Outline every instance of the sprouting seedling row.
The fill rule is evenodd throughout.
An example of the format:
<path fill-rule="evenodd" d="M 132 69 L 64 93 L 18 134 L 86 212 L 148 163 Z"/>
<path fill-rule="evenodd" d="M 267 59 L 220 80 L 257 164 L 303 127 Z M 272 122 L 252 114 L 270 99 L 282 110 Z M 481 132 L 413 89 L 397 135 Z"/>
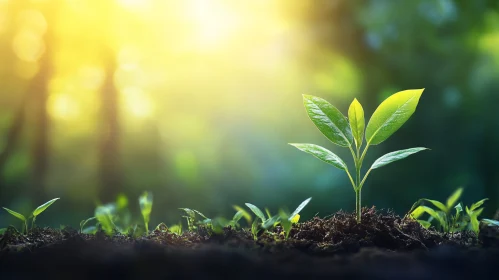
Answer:
<path fill-rule="evenodd" d="M 364 111 L 360 103 L 355 98 L 348 111 L 348 118 L 341 113 L 338 109 L 322 98 L 309 95 L 303 95 L 305 109 L 314 124 L 332 143 L 349 149 L 353 158 L 355 171 L 353 177 L 344 161 L 338 156 L 325 148 L 312 144 L 289 144 L 341 170 L 345 171 L 352 185 L 356 195 L 356 203 L 355 208 L 357 221 L 361 222 L 361 190 L 368 176 L 372 170 L 382 167 L 388 164 L 405 158 L 413 154 L 428 149 L 419 147 L 392 152 L 385 155 L 376 160 L 362 178 L 361 169 L 367 152 L 370 146 L 377 145 L 385 141 L 403 125 L 414 112 L 424 89 L 402 91 L 394 94 L 381 103 L 372 116 L 367 126 L 365 126 Z M 364 137 L 366 142 L 363 147 Z"/>

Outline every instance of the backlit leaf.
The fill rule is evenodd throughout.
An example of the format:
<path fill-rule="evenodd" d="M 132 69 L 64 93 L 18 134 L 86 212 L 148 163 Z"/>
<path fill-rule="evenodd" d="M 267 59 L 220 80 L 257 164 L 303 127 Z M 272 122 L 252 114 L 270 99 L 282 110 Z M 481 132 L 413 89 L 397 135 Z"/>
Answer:
<path fill-rule="evenodd" d="M 262 225 L 262 226 L 264 229 L 268 229 L 274 226 L 274 224 L 280 220 L 280 219 L 279 215 L 276 215 L 271 218 L 265 221 Z"/>
<path fill-rule="evenodd" d="M 499 228 L 499 221 L 490 219 L 482 219 L 483 222 L 489 225 L 491 225 L 498 226 Z"/>
<path fill-rule="evenodd" d="M 387 139 L 401 127 L 411 116 L 415 111 L 422 93 L 424 89 L 415 89 L 411 90 L 405 90 L 394 94 L 381 103 L 379 107 L 374 112 L 367 126 L 365 134 L 367 143 L 371 145 L 376 145 L 381 143 Z"/>
<path fill-rule="evenodd" d="M 9 209 L 5 207 L 2 208 L 12 215 L 19 219 L 23 221 L 26 221 L 26 218 L 21 214 Z"/>
<path fill-rule="evenodd" d="M 254 205 L 249 203 L 245 203 L 245 204 L 256 216 L 262 220 L 262 222 L 266 221 L 265 215 L 263 213 L 258 207 Z"/>
<path fill-rule="evenodd" d="M 391 163 L 405 158 L 411 155 L 424 150 L 427 150 L 427 148 L 423 148 L 419 147 L 420 148 L 413 148 L 402 150 L 397 151 L 389 153 L 379 158 L 375 161 L 371 167 L 371 169 L 374 169 L 379 168 Z"/>
<path fill-rule="evenodd" d="M 244 212 L 240 210 L 241 211 L 236 212 L 234 216 L 233 217 L 232 221 L 234 221 L 236 223 L 243 217 L 244 213 Z"/>
<path fill-rule="evenodd" d="M 470 210 L 473 211 L 475 210 L 484 204 L 484 202 L 488 200 L 488 198 L 484 198 L 486 199 L 483 199 L 471 205 Z"/>
<path fill-rule="evenodd" d="M 447 199 L 446 206 L 447 204 L 447 208 L 452 208 L 458 201 L 461 196 L 462 192 L 463 192 L 463 188 L 459 188 Z"/>
<path fill-rule="evenodd" d="M 438 201 L 429 199 L 422 199 L 431 203 L 442 211 L 445 212 L 449 211 L 448 210 L 444 204 Z"/>
<path fill-rule="evenodd" d="M 318 97 L 307 95 L 303 95 L 304 106 L 310 118 L 319 130 L 332 142 L 340 146 L 347 147 L 353 145 L 353 136 L 347 119 L 340 111 L 324 99 Z"/>
<path fill-rule="evenodd" d="M 310 154 L 317 158 L 342 170 L 346 170 L 348 168 L 347 167 L 343 160 L 335 154 L 328 150 L 324 148 L 317 145 L 311 144 L 298 144 L 290 143 L 290 145 L 294 146 L 300 150 Z"/>
<path fill-rule="evenodd" d="M 365 125 L 364 111 L 363 108 L 357 99 L 354 99 L 349 108 L 348 115 L 348 117 L 352 133 L 357 147 L 360 147 L 362 144 L 364 135 Z"/>
<path fill-rule="evenodd" d="M 42 213 L 44 211 L 51 205 L 60 198 L 55 198 L 41 205 L 34 210 L 32 214 L 35 217 Z"/>
<path fill-rule="evenodd" d="M 296 215 L 300 213 L 306 205 L 310 202 L 312 198 L 311 197 L 307 199 L 300 204 L 292 213 L 289 217 L 289 220 L 292 220 L 295 216 Z"/>
<path fill-rule="evenodd" d="M 148 233 L 148 224 L 150 220 L 150 215 L 152 210 L 153 202 L 153 196 L 151 192 L 144 192 L 139 198 L 139 204 L 142 216 L 143 216 L 146 233 Z"/>

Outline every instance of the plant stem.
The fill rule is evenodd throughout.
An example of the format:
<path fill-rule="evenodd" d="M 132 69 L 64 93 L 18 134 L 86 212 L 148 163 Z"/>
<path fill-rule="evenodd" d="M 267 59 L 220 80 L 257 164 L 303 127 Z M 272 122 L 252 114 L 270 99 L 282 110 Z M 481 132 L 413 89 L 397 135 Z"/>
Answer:
<path fill-rule="evenodd" d="M 361 191 L 362 190 L 358 189 L 356 191 L 356 218 L 358 223 L 362 222 L 361 221 Z"/>

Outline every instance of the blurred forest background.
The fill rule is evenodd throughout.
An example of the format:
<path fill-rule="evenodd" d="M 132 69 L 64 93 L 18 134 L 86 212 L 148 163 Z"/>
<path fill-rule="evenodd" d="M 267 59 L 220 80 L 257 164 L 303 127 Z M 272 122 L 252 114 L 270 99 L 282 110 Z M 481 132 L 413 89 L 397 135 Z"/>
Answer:
<path fill-rule="evenodd" d="M 25 214 L 44 201 L 56 197 L 62 198 L 37 220 L 39 224 L 52 225 L 67 224 L 76 226 L 81 219 L 92 216 L 96 204 L 113 201 L 118 193 L 129 196 L 131 208 L 138 214 L 136 199 L 145 189 L 154 192 L 152 223 L 163 221 L 171 224 L 180 220 L 179 206 L 197 209 L 209 216 L 234 214 L 232 205 L 249 202 L 275 210 L 282 205 L 292 208 L 307 197 L 313 197 L 303 216 L 308 219 L 317 213 L 322 217 L 341 209 L 354 211 L 354 193 L 344 173 L 287 145 L 291 142 L 320 144 L 348 160 L 349 150 L 333 145 L 316 129 L 305 113 L 301 95 L 307 93 L 325 98 L 345 113 L 354 97 L 360 99 L 368 118 L 383 99 L 399 90 L 414 88 L 426 88 L 417 111 L 408 123 L 383 144 L 370 150 L 365 166 L 386 152 L 417 146 L 433 149 L 373 172 L 363 190 L 363 205 L 394 209 L 402 215 L 421 197 L 443 200 L 458 186 L 465 187 L 463 202 L 468 204 L 484 197 L 490 198 L 483 216 L 491 216 L 499 206 L 499 32 L 499 0 L 404 0 L 260 0 L 242 1 L 220 0 L 0 0 L 0 204 Z M 17 222 L 5 212 L 0 212 L 0 226 Z"/>

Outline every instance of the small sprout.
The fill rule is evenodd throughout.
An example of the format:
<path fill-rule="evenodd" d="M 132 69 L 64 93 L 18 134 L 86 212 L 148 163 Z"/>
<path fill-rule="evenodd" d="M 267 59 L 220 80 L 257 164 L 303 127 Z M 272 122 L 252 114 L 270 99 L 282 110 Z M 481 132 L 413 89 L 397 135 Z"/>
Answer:
<path fill-rule="evenodd" d="M 341 170 L 345 171 L 354 189 L 356 198 L 356 215 L 357 222 L 361 222 L 361 190 L 368 176 L 372 170 L 382 167 L 388 164 L 405 158 L 420 151 L 426 150 L 426 148 L 413 148 L 389 153 L 377 159 L 361 180 L 361 170 L 365 156 L 370 146 L 382 143 L 400 128 L 411 116 L 415 111 L 424 89 L 402 91 L 394 94 L 381 103 L 372 116 L 369 122 L 365 127 L 364 111 L 360 103 L 355 98 L 348 111 L 348 119 L 335 107 L 322 98 L 303 94 L 304 105 L 310 118 L 315 125 L 332 143 L 349 149 L 354 160 L 355 170 L 354 178 L 352 177 L 347 166 L 343 160 L 332 152 L 322 147 L 312 144 L 289 144 Z M 361 150 L 365 137 L 366 143 L 362 152 Z"/>
<path fill-rule="evenodd" d="M 268 219 L 264 222 L 263 221 L 262 227 L 263 229 L 268 230 L 275 226 L 279 221 L 280 219 L 279 215 L 275 215 Z"/>
<path fill-rule="evenodd" d="M 417 201 L 413 206 L 409 212 L 409 216 L 415 219 L 425 228 L 429 228 L 432 221 L 436 221 L 439 229 L 444 232 L 451 233 L 462 231 L 467 228 L 472 231 L 478 234 L 479 230 L 479 223 L 478 218 L 484 209 L 479 207 L 481 207 L 487 199 L 483 199 L 471 205 L 471 207 L 465 207 L 466 215 L 462 216 L 463 208 L 461 203 L 457 203 L 462 196 L 463 188 L 459 188 L 450 195 L 445 204 L 439 201 L 424 198 Z M 431 217 L 427 220 L 421 220 L 420 217 L 426 213 Z M 432 204 L 435 208 L 435 209 L 422 205 L 425 202 Z M 455 209 L 455 215 L 452 214 L 452 209 Z"/>
<path fill-rule="evenodd" d="M 26 233 L 28 233 L 28 229 L 27 222 L 30 217 L 32 217 L 32 228 L 34 227 L 35 221 L 38 215 L 39 215 L 43 212 L 51 205 L 60 198 L 55 198 L 39 206 L 32 212 L 31 216 L 27 218 L 23 215 L 7 208 L 3 207 L 4 211 L 5 210 L 12 215 L 21 220 L 24 222 L 24 229 Z"/>
<path fill-rule="evenodd" d="M 266 218 L 262 211 L 256 206 L 252 204 L 248 203 L 245 203 L 245 204 L 257 217 L 261 219 L 262 223 L 266 221 Z"/>
<path fill-rule="evenodd" d="M 117 228 L 113 220 L 115 209 L 114 205 L 112 204 L 106 204 L 108 205 L 103 205 L 96 207 L 95 212 L 95 217 L 99 223 L 103 231 L 108 235 L 112 235 L 115 229 Z"/>
<path fill-rule="evenodd" d="M 85 220 L 82 220 L 80 223 L 80 233 L 83 233 L 84 230 L 83 229 L 86 224 L 91 221 L 97 219 L 94 217 L 92 217 Z"/>
<path fill-rule="evenodd" d="M 149 219 L 150 221 L 150 216 L 152 209 L 153 201 L 153 197 L 151 192 L 144 192 L 139 198 L 139 203 L 141 211 L 142 216 L 144 220 L 145 230 L 147 235 L 149 232 L 148 227 Z"/>
<path fill-rule="evenodd" d="M 259 239 L 258 238 L 258 235 L 261 230 L 261 222 L 260 222 L 256 219 L 255 219 L 252 224 L 251 228 L 251 232 L 254 239 L 255 240 Z"/>
<path fill-rule="evenodd" d="M 243 208 L 237 205 L 233 205 L 234 210 L 238 211 L 242 211 L 243 212 L 243 216 L 247 223 L 250 224 L 252 223 L 252 217 L 250 213 Z"/>
<path fill-rule="evenodd" d="M 176 234 L 177 235 L 182 235 L 182 224 L 180 223 L 176 224 L 175 224 L 171 226 L 170 226 L 168 230 L 172 233 Z"/>

